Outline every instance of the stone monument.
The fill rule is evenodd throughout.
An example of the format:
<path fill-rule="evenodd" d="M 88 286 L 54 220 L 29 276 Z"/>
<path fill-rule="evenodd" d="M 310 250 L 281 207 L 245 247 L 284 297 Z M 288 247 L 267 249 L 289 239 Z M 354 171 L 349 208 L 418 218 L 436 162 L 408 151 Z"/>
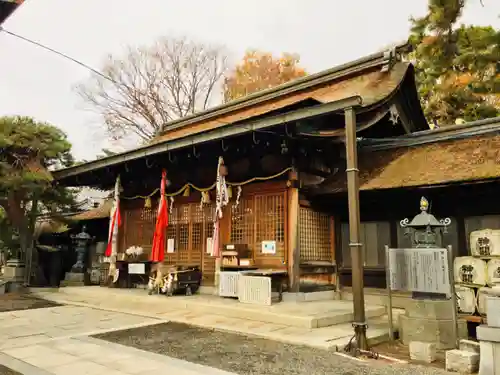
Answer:
<path fill-rule="evenodd" d="M 414 292 L 411 300 L 408 304 L 404 315 L 399 316 L 400 337 L 404 345 L 408 345 L 412 341 L 432 343 L 439 349 L 448 349 L 455 348 L 457 344 L 454 332 L 453 309 L 457 308 L 449 298 L 445 295 Z M 413 248 L 443 248 L 443 233 L 446 233 L 446 228 L 452 221 L 448 218 L 439 220 L 428 212 L 429 204 L 426 198 L 422 197 L 420 201 L 420 212 L 410 221 L 406 218 L 399 223 L 406 229 L 406 234 L 411 236 Z M 459 320 L 457 329 L 459 338 L 467 338 L 467 326 L 465 321 Z"/>
<path fill-rule="evenodd" d="M 72 266 L 71 271 L 66 273 L 65 279 L 63 283 L 64 286 L 82 286 L 84 285 L 86 266 L 86 257 L 91 243 L 93 239 L 86 231 L 86 226 L 82 226 L 82 232 L 72 237 L 73 242 L 75 245 L 75 251 L 77 255 L 76 263 Z"/>

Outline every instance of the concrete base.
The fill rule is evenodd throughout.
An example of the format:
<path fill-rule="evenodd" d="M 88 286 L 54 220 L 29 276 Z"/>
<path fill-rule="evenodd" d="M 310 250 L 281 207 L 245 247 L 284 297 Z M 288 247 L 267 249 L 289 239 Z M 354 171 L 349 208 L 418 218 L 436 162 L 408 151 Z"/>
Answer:
<path fill-rule="evenodd" d="M 312 292 L 304 293 L 306 292 L 292 293 L 287 292 L 283 293 L 283 302 L 307 302 L 316 301 L 339 300 L 339 293 L 333 290 L 326 291 L 322 291 Z"/>
<path fill-rule="evenodd" d="M 61 281 L 61 286 L 84 286 L 84 273 L 79 273 L 67 272 L 65 276 L 65 280 Z"/>
<path fill-rule="evenodd" d="M 437 349 L 451 349 L 456 347 L 455 338 L 453 334 L 453 320 L 442 320 L 418 318 L 411 318 L 405 315 L 399 315 L 400 333 L 400 337 L 404 345 L 408 345 L 412 341 L 435 342 Z M 465 321 L 461 320 L 458 324 L 458 328 L 459 338 L 467 338 L 467 325 Z"/>
<path fill-rule="evenodd" d="M 399 315 L 400 336 L 403 344 L 408 345 L 412 341 L 435 342 L 437 349 L 454 349 L 457 345 L 453 334 L 454 328 L 454 323 L 450 318 L 452 315 L 452 305 L 451 301 L 413 300 L 407 307 L 405 315 Z M 463 320 L 458 320 L 458 331 L 459 339 L 463 338 L 467 338 L 467 323 Z"/>
<path fill-rule="evenodd" d="M 480 349 L 481 357 L 480 362 L 479 375 L 500 375 L 500 328 L 482 325 L 477 327 L 477 337 L 480 342 Z"/>

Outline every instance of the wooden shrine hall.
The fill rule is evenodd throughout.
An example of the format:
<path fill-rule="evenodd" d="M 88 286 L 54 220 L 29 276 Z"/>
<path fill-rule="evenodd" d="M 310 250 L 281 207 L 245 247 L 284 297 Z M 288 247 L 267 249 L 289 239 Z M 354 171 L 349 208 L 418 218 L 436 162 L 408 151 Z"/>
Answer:
<path fill-rule="evenodd" d="M 327 211 L 315 192 L 339 178 L 347 171 L 349 178 L 349 208 L 351 214 L 353 265 L 359 241 L 359 210 L 356 142 L 359 137 L 388 138 L 428 129 L 419 101 L 415 84 L 414 67 L 401 59 L 408 46 L 402 45 L 274 88 L 265 90 L 194 115 L 166 124 L 164 132 L 146 146 L 53 172 L 57 184 L 74 187 L 85 186 L 112 191 L 117 175 L 121 178 L 120 208 L 123 222 L 118 235 L 118 254 L 133 246 L 142 247 L 146 256 L 151 248 L 157 210 L 162 169 L 166 170 L 169 183 L 167 189 L 169 212 L 164 262 L 173 265 L 197 265 L 201 269 L 204 286 L 216 283 L 216 259 L 208 250 L 212 235 L 216 197 L 214 191 L 219 157 L 223 157 L 227 172 L 226 178 L 230 199 L 219 222 L 221 250 L 245 248 L 244 263 L 260 269 L 279 270 L 287 275 L 287 290 L 294 291 L 337 287 L 337 274 L 335 254 L 336 235 L 335 230 L 336 213 Z M 352 271 L 353 285 L 363 288 L 361 257 L 357 257 L 359 272 Z M 362 308 L 362 295 L 355 298 L 355 310 Z M 357 320 L 362 321 L 364 317 L 358 315 Z M 222 261 L 221 267 L 230 266 Z"/>

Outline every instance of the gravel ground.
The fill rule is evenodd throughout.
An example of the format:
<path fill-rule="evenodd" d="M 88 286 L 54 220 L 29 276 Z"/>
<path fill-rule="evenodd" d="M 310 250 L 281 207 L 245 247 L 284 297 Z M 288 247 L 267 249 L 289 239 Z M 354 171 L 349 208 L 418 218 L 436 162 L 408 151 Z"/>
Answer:
<path fill-rule="evenodd" d="M 195 327 L 178 323 L 170 322 L 156 325 L 113 332 L 93 336 L 97 338 L 147 351 L 156 353 L 244 375 L 319 375 L 332 374 L 357 375 L 361 374 L 384 375 L 403 375 L 407 374 L 438 375 L 450 374 L 442 370 L 434 368 L 409 365 L 391 364 L 373 360 L 363 363 L 336 355 L 324 350 L 285 344 L 269 340 Z"/>
<path fill-rule="evenodd" d="M 0 364 L 0 375 L 24 375 L 7 367 Z"/>
<path fill-rule="evenodd" d="M 34 309 L 52 307 L 60 306 L 59 304 L 41 299 L 35 298 L 31 296 L 15 293 L 8 293 L 0 296 L 0 312 L 4 312 L 13 311 Z"/>

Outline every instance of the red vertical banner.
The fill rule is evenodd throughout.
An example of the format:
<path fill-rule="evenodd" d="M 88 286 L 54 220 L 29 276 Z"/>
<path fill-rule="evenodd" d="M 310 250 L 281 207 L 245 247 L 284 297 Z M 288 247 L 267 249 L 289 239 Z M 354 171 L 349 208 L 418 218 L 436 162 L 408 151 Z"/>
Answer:
<path fill-rule="evenodd" d="M 165 194 L 166 184 L 166 171 L 165 168 L 162 172 L 162 176 L 160 190 L 161 195 L 159 204 L 153 241 L 150 259 L 153 262 L 163 262 L 165 254 L 165 230 L 168 225 L 168 211 L 166 198 Z"/>

